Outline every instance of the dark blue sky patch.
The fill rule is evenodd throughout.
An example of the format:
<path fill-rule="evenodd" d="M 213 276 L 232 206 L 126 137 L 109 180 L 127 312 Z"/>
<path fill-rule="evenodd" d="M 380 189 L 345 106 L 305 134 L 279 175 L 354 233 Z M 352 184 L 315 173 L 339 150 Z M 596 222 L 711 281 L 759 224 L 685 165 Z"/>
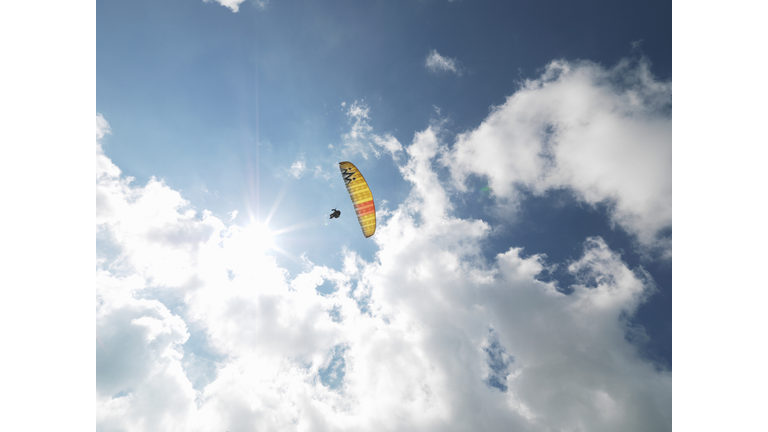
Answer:
<path fill-rule="evenodd" d="M 361 313 L 364 314 L 371 316 L 372 313 L 369 304 L 370 299 L 370 295 L 365 295 L 355 299 L 358 307 Z"/>
<path fill-rule="evenodd" d="M 668 358 L 664 357 L 663 354 L 654 343 L 655 341 L 650 338 L 647 331 L 643 326 L 628 320 L 624 338 L 626 341 L 635 346 L 641 356 L 647 360 L 652 362 L 657 371 L 671 371 L 671 351 Z"/>
<path fill-rule="evenodd" d="M 133 390 L 129 388 L 128 388 L 117 393 L 112 396 L 112 399 L 114 399 L 127 396 L 133 392 Z"/>
<path fill-rule="evenodd" d="M 568 265 L 582 256 L 584 251 L 584 241 L 589 237 L 601 237 L 611 250 L 621 254 L 621 259 L 632 269 L 641 267 L 650 274 L 657 289 L 638 309 L 630 321 L 645 328 L 650 339 L 640 353 L 647 359 L 659 362 L 672 369 L 672 341 L 671 334 L 672 308 L 671 304 L 672 282 L 671 260 L 659 257 L 649 259 L 641 254 L 634 238 L 618 225 L 610 224 L 610 203 L 601 203 L 594 206 L 580 202 L 569 189 L 552 190 L 541 196 L 525 194 L 518 214 L 505 219 L 485 209 L 482 194 L 472 192 L 481 190 L 485 186 L 484 179 L 476 176 L 469 178 L 467 183 L 471 192 L 467 194 L 464 203 L 456 208 L 458 217 L 483 219 L 491 225 L 494 231 L 487 242 L 483 242 L 483 253 L 486 259 L 493 262 L 497 254 L 508 251 L 510 247 L 523 247 L 523 257 L 543 253 L 546 257 L 546 264 L 553 268 L 546 269 L 537 277 L 544 282 L 556 282 L 558 291 L 569 294 L 573 291 L 572 285 L 579 283 L 594 287 L 598 281 L 590 279 L 587 274 L 575 275 L 568 270 Z M 671 238 L 672 230 L 668 229 L 660 232 L 660 237 Z"/>
<path fill-rule="evenodd" d="M 370 294 L 363 294 L 358 297 L 354 294 L 359 288 L 359 282 L 355 282 L 349 292 L 347 296 L 355 301 L 361 313 L 371 315 L 371 311 L 369 305 L 370 298 Z"/>
<path fill-rule="evenodd" d="M 347 347 L 343 345 L 337 345 L 332 349 L 333 356 L 327 367 L 318 369 L 318 371 L 322 384 L 334 390 L 339 389 L 343 384 L 345 373 L 345 362 L 344 355 L 347 349 Z"/>
<path fill-rule="evenodd" d="M 190 336 L 182 347 L 184 351 L 184 355 L 182 359 L 182 363 L 185 373 L 195 389 L 200 391 L 208 384 L 216 379 L 219 368 L 226 359 L 226 356 L 221 355 L 210 345 L 206 330 L 199 324 L 193 321 L 185 320 L 187 324 Z"/>
<path fill-rule="evenodd" d="M 328 296 L 335 292 L 338 288 L 333 282 L 333 281 L 328 280 L 324 280 L 322 284 L 316 287 L 317 292 L 324 296 Z"/>
<path fill-rule="evenodd" d="M 650 339 L 642 345 L 640 353 L 643 357 L 661 365 L 672 371 L 672 272 L 671 261 L 654 261 L 643 265 L 644 269 L 652 275 L 657 289 L 638 309 L 630 321 L 642 326 Z"/>
<path fill-rule="evenodd" d="M 501 345 L 496 332 L 492 327 L 489 327 L 488 345 L 482 349 L 486 355 L 486 361 L 491 371 L 485 381 L 488 386 L 496 388 L 505 393 L 508 387 L 506 378 L 509 373 L 509 365 L 514 362 L 514 358 L 506 353 L 505 348 Z"/>
<path fill-rule="evenodd" d="M 329 314 L 333 322 L 340 323 L 343 319 L 341 315 L 341 306 L 339 305 L 334 305 L 334 306 L 329 312 Z"/>

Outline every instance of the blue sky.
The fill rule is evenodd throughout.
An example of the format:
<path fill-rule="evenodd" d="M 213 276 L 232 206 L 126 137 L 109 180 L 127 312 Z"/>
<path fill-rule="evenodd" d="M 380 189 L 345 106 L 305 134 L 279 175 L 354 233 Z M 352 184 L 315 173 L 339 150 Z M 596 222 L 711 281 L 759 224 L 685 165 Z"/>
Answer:
<path fill-rule="evenodd" d="M 154 175 L 180 191 L 196 207 L 222 215 L 233 210 L 247 218 L 246 206 L 271 210 L 282 190 L 285 194 L 270 223 L 276 229 L 313 219 L 318 222 L 329 207 L 348 205 L 335 177 L 328 182 L 315 178 L 293 179 L 284 171 L 298 160 L 332 174 L 340 154 L 326 146 L 337 144 L 350 125 L 344 108 L 357 101 L 369 108 L 369 125 L 380 134 L 388 134 L 407 144 L 415 133 L 435 121 L 445 120 L 444 132 L 450 136 L 478 127 L 492 106 L 502 104 L 525 79 L 534 78 L 552 59 L 589 60 L 609 68 L 622 59 L 647 59 L 654 77 L 662 82 L 671 78 L 671 9 L 668 2 L 640 3 L 615 7 L 611 1 L 586 5 L 447 2 L 343 2 L 319 5 L 296 2 L 269 3 L 263 9 L 245 2 L 236 14 L 215 2 L 191 5 L 186 2 L 99 2 L 97 9 L 97 108 L 115 131 L 104 143 L 105 151 L 122 170 L 142 184 Z M 624 232 L 610 229 L 601 213 L 574 203 L 561 211 L 572 226 L 564 233 L 534 236 L 511 230 L 510 237 L 488 247 L 495 254 L 513 244 L 561 260 L 572 256 L 585 237 L 609 231 L 619 247 L 633 254 Z M 391 159 L 355 160 L 366 175 L 381 179 L 375 196 L 396 206 L 406 197 L 408 189 Z M 671 365 L 670 267 L 654 263 L 666 298 L 644 324 L 656 330 L 661 319 L 656 349 Z M 331 257 L 326 236 L 316 246 L 291 244 L 318 235 L 316 228 L 285 235 L 286 249 L 296 255 L 306 251 L 314 262 L 323 263 Z M 460 73 L 424 67 L 431 50 L 457 62 Z M 481 218 L 471 195 L 457 211 Z M 557 217 L 561 212 L 545 204 L 544 217 Z M 257 169 L 259 202 L 250 189 Z M 361 245 L 372 243 L 327 233 Z M 541 233 L 565 225 L 554 222 Z M 256 141 L 261 144 L 256 165 Z"/>
<path fill-rule="evenodd" d="M 654 230 L 663 240 L 662 175 L 645 182 L 620 181 L 663 160 L 639 151 L 632 137 L 654 141 L 671 71 L 662 54 L 671 43 L 662 28 L 649 26 L 654 10 L 535 4 L 518 14 L 488 14 L 483 23 L 517 21 L 517 26 L 476 26 L 469 34 L 505 38 L 504 44 L 472 44 L 457 25 L 443 40 L 456 39 L 455 47 L 433 42 L 419 48 L 412 72 L 426 68 L 429 79 L 398 98 L 405 108 L 424 102 L 421 118 L 380 107 L 372 91 L 327 90 L 345 103 L 327 140 L 343 155 L 374 167 L 388 163 L 389 211 L 382 212 L 379 231 L 367 244 L 351 228 L 340 253 L 313 252 L 307 226 L 303 231 L 271 231 L 243 218 L 252 199 L 241 175 L 235 199 L 218 205 L 198 186 L 211 184 L 210 175 L 197 182 L 164 172 L 175 163 L 160 163 L 125 134 L 147 133 L 147 126 L 124 127 L 125 117 L 114 110 L 141 98 L 141 85 L 120 103 L 105 101 L 103 4 L 97 2 L 9 2 L 0 14 L 1 45 L 4 390 L 12 404 L 0 421 L 6 428 L 58 428 L 63 422 L 79 430 L 640 430 L 653 421 L 659 430 L 670 429 L 665 414 L 674 399 L 674 428 L 740 430 L 761 424 L 763 293 L 760 272 L 766 238 L 762 199 L 764 149 L 759 145 L 767 92 L 761 56 L 762 8 L 753 2 L 735 2 L 727 8 L 676 1 L 673 5 L 675 54 L 674 167 L 674 395 L 671 395 L 671 370 L 664 366 L 664 243 L 646 235 Z M 276 15 L 286 2 L 241 3 L 237 13 L 215 2 L 181 4 L 165 18 L 122 38 L 129 54 L 130 40 L 159 27 L 166 30 L 149 48 L 176 36 L 193 14 L 183 12 L 209 10 L 208 26 L 216 17 Z M 263 188 L 262 208 L 277 208 L 269 230 L 287 218 L 296 184 L 314 182 L 314 167 L 302 156 L 284 155 L 288 168 L 260 172 L 261 183 L 291 181 L 279 207 Z M 578 135 L 608 131 L 633 133 L 619 141 L 622 152 L 568 151 L 607 142 L 594 134 L 589 140 Z M 134 78 L 146 80 L 165 71 L 168 79 L 139 114 L 155 107 L 181 75 L 161 66 Z M 520 40 L 526 55 L 490 59 L 483 51 L 512 46 L 513 32 L 531 25 Z M 433 15 L 471 2 L 400 2 Z M 470 97 L 453 106 L 439 99 L 476 79 Z M 165 58 L 187 55 L 214 40 L 215 30 L 186 50 L 164 50 Z M 97 113 L 97 199 L 93 196 L 93 112 Z M 440 20 L 425 19 L 406 38 L 442 29 Z M 605 107 L 646 122 L 641 133 Z M 154 122 L 173 139 L 172 115 L 165 113 Z M 353 6 L 318 8 L 315 15 L 341 16 Z M 503 61 L 528 61 L 532 69 L 503 71 Z M 648 60 L 650 75 L 638 74 L 638 55 Z M 413 97 L 434 85 L 433 101 Z M 645 197 L 657 206 L 636 205 L 630 198 Z M 361 25 L 392 37 L 403 32 Z M 167 98 L 176 122 L 185 115 Z M 300 265 L 283 253 L 306 253 Z M 481 59 L 496 63 L 479 76 Z M 578 91 L 585 106 L 566 96 Z M 468 25 L 470 13 L 454 20 Z"/>
<path fill-rule="evenodd" d="M 671 429 L 672 323 L 672 35 L 670 3 L 471 2 L 467 1 L 331 2 L 98 1 L 96 6 L 97 222 L 97 430 L 187 430 L 193 423 L 219 427 L 325 430 L 484 429 L 562 430 Z M 379 215 L 378 233 L 370 240 L 362 237 L 336 164 L 343 160 L 355 162 L 371 186 Z M 334 206 L 342 210 L 341 219 L 327 220 Z"/>

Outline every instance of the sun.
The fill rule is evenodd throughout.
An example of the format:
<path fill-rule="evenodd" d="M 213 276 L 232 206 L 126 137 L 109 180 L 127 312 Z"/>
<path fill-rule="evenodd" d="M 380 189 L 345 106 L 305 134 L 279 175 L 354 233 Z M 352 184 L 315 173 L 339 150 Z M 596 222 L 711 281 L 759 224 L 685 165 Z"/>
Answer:
<path fill-rule="evenodd" d="M 231 258 L 236 260 L 241 259 L 251 259 L 258 256 L 263 256 L 269 251 L 275 248 L 274 241 L 274 233 L 270 230 L 266 224 L 251 219 L 251 223 L 245 226 L 234 226 L 229 229 L 229 234 L 224 240 L 224 245 L 227 251 L 233 254 Z"/>
<path fill-rule="evenodd" d="M 248 226 L 244 228 L 242 232 L 246 240 L 249 245 L 262 253 L 274 248 L 274 234 L 265 223 L 259 222 L 253 219 Z"/>

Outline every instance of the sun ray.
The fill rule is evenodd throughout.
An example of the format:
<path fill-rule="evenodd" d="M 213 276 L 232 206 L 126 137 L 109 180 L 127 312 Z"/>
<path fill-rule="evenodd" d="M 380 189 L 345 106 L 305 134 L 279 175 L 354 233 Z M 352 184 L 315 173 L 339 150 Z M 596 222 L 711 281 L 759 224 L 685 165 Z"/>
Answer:
<path fill-rule="evenodd" d="M 273 235 L 277 236 L 277 235 L 299 230 L 309 228 L 316 225 L 316 219 L 315 218 L 309 219 L 297 223 L 290 226 L 274 230 Z"/>
<path fill-rule="evenodd" d="M 101 341 L 100 340 L 97 334 L 96 336 L 97 340 L 99 344 L 106 354 L 109 355 L 108 352 Z"/>
<path fill-rule="evenodd" d="M 289 259 L 300 265 L 304 264 L 304 262 L 299 258 L 301 257 L 296 256 L 285 250 L 274 244 L 273 244 L 271 248 L 271 250 L 273 250 L 279 253 Z"/>
<path fill-rule="evenodd" d="M 275 213 L 286 193 L 288 187 L 288 183 L 286 181 L 277 196 L 267 217 L 264 222 L 264 224 L 268 224 Z"/>

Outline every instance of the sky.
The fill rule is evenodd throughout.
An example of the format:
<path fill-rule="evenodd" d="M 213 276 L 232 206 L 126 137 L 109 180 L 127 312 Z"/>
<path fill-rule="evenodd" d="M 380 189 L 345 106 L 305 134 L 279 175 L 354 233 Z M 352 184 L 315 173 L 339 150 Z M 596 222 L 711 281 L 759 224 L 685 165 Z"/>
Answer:
<path fill-rule="evenodd" d="M 762 77 L 760 7 L 743 1 L 729 9 L 680 2 L 670 5 L 675 24 L 674 39 L 653 21 L 671 23 L 669 10 L 637 6 L 532 4 L 501 7 L 461 1 L 307 5 L 288 9 L 288 2 L 225 4 L 193 1 L 121 8 L 101 2 L 43 2 L 6 4 L 0 20 L 4 56 L 0 172 L 4 211 L 2 328 L 7 409 L 0 421 L 5 427 L 50 428 L 65 423 L 79 430 L 574 430 L 703 428 L 739 430 L 761 423 L 759 390 L 768 382 L 762 358 L 761 246 L 768 238 L 762 219 L 761 104 L 768 90 Z M 363 240 L 334 169 L 344 158 L 356 162 L 374 189 L 380 223 L 375 237 Z M 675 51 L 675 129 L 671 130 L 671 51 Z M 671 198 L 675 198 L 675 275 L 671 275 Z M 96 116 L 96 201 L 93 188 L 94 112 Z M 342 218 L 326 225 L 331 205 L 343 210 Z M 674 329 L 664 317 L 674 303 Z M 676 368 L 672 394 L 672 333 Z"/>
<path fill-rule="evenodd" d="M 738 18 L 726 11 L 683 5 L 482 4 L 464 1 L 297 4 L 277 0 L 266 3 L 181 2 L 7 5 L 0 29 L 5 57 L 14 60 L 3 72 L 2 178 L 5 234 L 3 323 L 5 388 L 13 407 L 1 420 L 9 426 L 80 425 L 83 430 L 668 430 L 683 425 L 737 430 L 757 423 L 760 399 L 751 396 L 768 378 L 760 364 L 760 244 L 767 240 L 761 210 L 760 97 L 767 94 L 754 42 L 761 39 L 756 13 Z M 356 162 L 373 189 L 380 222 L 375 237 L 363 239 L 335 166 L 341 159 Z M 675 391 L 672 395 L 671 184 L 675 182 Z M 674 134 L 671 127 L 671 69 L 673 45 L 677 78 Z M 93 113 L 96 117 L 96 201 L 93 192 Z M 333 206 L 343 210 L 340 220 L 326 219 Z M 722 34 L 700 24 L 721 21 Z"/>
<path fill-rule="evenodd" d="M 239 430 L 671 430 L 672 424 L 672 57 L 670 3 L 471 2 L 421 1 L 377 2 L 97 1 L 96 8 L 96 424 L 98 431 Z M 372 238 L 363 238 L 337 167 L 344 160 L 355 162 L 371 187 L 377 207 L 377 232 Z M 341 219 L 328 220 L 331 208 L 341 209 Z"/>

